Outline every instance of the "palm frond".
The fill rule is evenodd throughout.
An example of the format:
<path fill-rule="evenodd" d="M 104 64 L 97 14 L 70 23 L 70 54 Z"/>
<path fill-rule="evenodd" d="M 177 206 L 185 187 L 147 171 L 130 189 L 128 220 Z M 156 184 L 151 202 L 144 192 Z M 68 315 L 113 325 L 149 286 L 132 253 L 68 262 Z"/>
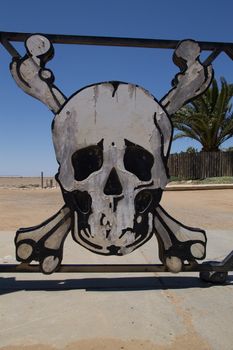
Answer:
<path fill-rule="evenodd" d="M 224 78 L 221 78 L 221 88 L 219 88 L 217 81 L 214 79 L 208 90 L 203 94 L 180 109 L 173 117 L 173 123 L 175 128 L 182 132 L 175 135 L 174 140 L 185 137 L 194 139 L 200 142 L 205 150 L 212 150 L 216 151 L 220 146 L 224 142 L 228 139 L 233 136 L 233 112 L 231 112 L 232 104 L 231 102 L 233 97 L 233 84 L 228 84 Z"/>

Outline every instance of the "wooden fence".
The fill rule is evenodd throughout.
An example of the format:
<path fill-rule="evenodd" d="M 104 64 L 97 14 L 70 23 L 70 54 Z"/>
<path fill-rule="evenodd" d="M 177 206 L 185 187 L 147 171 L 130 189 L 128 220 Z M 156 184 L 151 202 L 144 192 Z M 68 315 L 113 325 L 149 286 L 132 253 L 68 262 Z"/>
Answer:
<path fill-rule="evenodd" d="M 233 176 L 233 152 L 201 152 L 199 153 L 189 153 L 171 154 L 168 161 L 168 165 L 169 171 L 171 176 L 177 177 L 181 179 L 201 179 L 210 177 Z"/>

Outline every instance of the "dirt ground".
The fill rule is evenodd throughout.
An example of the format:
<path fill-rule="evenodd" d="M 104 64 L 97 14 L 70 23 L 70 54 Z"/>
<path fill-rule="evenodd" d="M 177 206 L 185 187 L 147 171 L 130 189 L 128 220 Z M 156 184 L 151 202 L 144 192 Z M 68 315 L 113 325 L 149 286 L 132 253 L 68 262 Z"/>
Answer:
<path fill-rule="evenodd" d="M 60 191 L 58 187 L 43 189 L 36 187 L 27 187 L 29 183 L 36 183 L 31 179 L 23 180 L 19 178 L 18 179 L 0 180 L 0 230 L 16 230 L 21 227 L 28 227 L 36 225 L 47 219 L 59 210 L 64 203 Z M 233 189 L 222 190 L 167 191 L 164 192 L 161 204 L 168 213 L 183 223 L 189 226 L 199 227 L 205 229 L 214 229 L 231 230 L 233 227 Z M 23 183 L 25 187 L 19 187 Z M 35 180 L 38 183 L 39 178 Z"/>
<path fill-rule="evenodd" d="M 5 179 L 0 185 L 0 231 L 14 231 L 21 227 L 28 227 L 39 224 L 60 209 L 64 203 L 59 188 L 52 188 L 42 189 L 37 186 L 28 186 L 28 181 L 24 180 L 19 183 L 15 179 L 8 182 Z M 207 230 L 232 230 L 233 226 L 233 190 L 229 189 L 225 190 L 215 190 L 175 191 L 164 192 L 161 204 L 168 213 L 188 226 L 199 227 Z M 143 349 L 147 350 L 174 350 L 183 349 L 184 345 L 191 350 L 206 350 L 212 348 L 200 334 L 195 329 L 191 315 L 191 304 L 186 308 L 181 304 L 186 300 L 195 300 L 200 297 L 199 290 L 194 288 L 186 291 L 182 295 L 182 289 L 172 291 L 166 288 L 166 290 L 161 290 L 161 293 L 153 294 L 153 300 L 160 297 L 160 294 L 171 304 L 177 314 L 177 318 L 183 320 L 185 333 L 175 336 L 170 344 L 166 345 L 156 345 L 148 340 L 138 339 L 123 340 L 110 338 L 106 339 L 99 338 L 93 339 L 81 340 L 71 343 L 63 348 L 63 350 L 108 350 L 112 349 L 139 350 Z M 22 346 L 10 345 L 1 347 L 0 343 L 0 350 L 55 350 L 62 349 L 53 344 L 49 345 L 42 345 L 42 344 Z M 18 293 L 18 298 L 25 294 L 27 299 L 27 304 L 31 300 L 41 300 L 41 306 L 44 301 L 42 291 L 29 291 Z M 110 294 L 96 293 L 93 297 L 93 293 L 84 293 L 84 299 L 87 304 L 90 297 L 97 298 L 97 304 L 102 308 Z M 204 293 L 210 293 L 210 305 L 213 300 L 218 303 L 218 299 L 217 289 L 212 288 L 207 290 L 202 290 L 203 303 L 205 303 Z M 36 304 L 32 304 L 29 308 L 30 313 L 37 315 L 39 309 Z M 41 319 L 37 316 L 32 316 L 37 318 L 32 323 L 29 328 L 33 330 Z M 142 291 L 137 292 L 131 291 L 131 297 L 139 298 Z M 81 299 L 81 292 L 74 291 L 75 295 L 74 299 L 71 299 L 73 304 L 78 295 Z M 53 292 L 53 298 L 59 298 L 62 292 Z M 52 306 L 51 297 L 46 290 L 46 297 Z M 145 320 L 149 319 L 148 313 L 150 313 L 146 307 L 145 312 Z M 126 301 L 126 292 L 123 292 L 122 297 Z M 9 320 L 9 316 L 5 315 L 3 319 Z M 56 322 L 52 319 L 50 327 Z M 15 333 L 18 325 L 11 331 Z M 5 296 L 11 298 L 11 292 Z M 194 302 L 193 312 L 195 311 L 196 304 Z M 62 303 L 66 300 L 61 296 Z M 41 338 L 39 333 L 36 339 Z M 225 286 L 225 292 L 229 291 Z M 57 319 L 57 308 L 55 314 Z M 63 293 L 73 293 L 67 291 Z M 117 299 L 121 297 L 119 293 Z M 15 310 L 11 315 L 15 315 Z M 65 316 L 61 312 L 62 318 Z M 147 290 L 147 299 L 149 294 Z M 179 292 L 181 295 L 178 299 Z M 190 294 L 191 298 L 187 299 Z M 113 294 L 110 298 L 114 298 Z M 162 299 L 158 299 L 160 303 Z M 111 327 L 112 323 L 109 321 Z"/>

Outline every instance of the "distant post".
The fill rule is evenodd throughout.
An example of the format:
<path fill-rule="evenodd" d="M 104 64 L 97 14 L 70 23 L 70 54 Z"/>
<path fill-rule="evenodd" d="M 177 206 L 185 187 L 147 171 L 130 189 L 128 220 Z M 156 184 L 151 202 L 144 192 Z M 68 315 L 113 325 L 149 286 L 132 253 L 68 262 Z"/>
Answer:
<path fill-rule="evenodd" d="M 44 183 L 43 172 L 41 172 L 41 173 L 41 186 L 42 190 L 44 186 L 43 181 Z"/>

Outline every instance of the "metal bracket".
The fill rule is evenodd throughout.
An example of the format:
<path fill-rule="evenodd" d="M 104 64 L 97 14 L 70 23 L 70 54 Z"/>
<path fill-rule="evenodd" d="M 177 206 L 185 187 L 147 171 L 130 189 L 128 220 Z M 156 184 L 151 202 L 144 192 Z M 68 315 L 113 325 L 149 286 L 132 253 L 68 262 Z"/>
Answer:
<path fill-rule="evenodd" d="M 203 63 L 203 65 L 207 66 L 213 62 L 216 58 L 222 51 L 222 49 L 218 48 L 214 50 L 213 51 L 207 58 Z"/>
<path fill-rule="evenodd" d="M 18 58 L 22 57 L 20 55 L 10 42 L 8 40 L 6 37 L 2 36 L 2 33 L 0 36 L 0 40 L 2 44 L 4 47 L 13 58 Z"/>

